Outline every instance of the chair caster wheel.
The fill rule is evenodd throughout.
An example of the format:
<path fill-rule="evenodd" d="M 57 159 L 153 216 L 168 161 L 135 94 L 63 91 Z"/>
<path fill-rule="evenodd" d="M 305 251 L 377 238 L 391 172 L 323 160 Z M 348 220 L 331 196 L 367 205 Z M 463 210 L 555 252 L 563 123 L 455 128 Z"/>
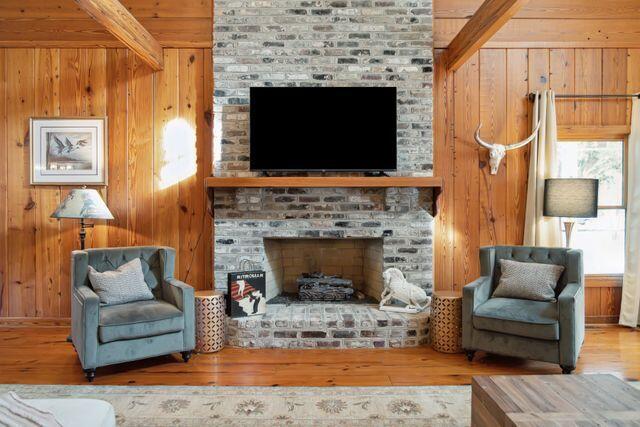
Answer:
<path fill-rule="evenodd" d="M 568 375 L 572 373 L 575 369 L 575 367 L 571 366 L 564 365 L 560 365 L 562 370 L 562 374 Z"/>
<path fill-rule="evenodd" d="M 84 371 L 86 379 L 89 381 L 87 382 L 93 382 L 94 379 L 96 374 L 96 369 L 85 369 Z"/>

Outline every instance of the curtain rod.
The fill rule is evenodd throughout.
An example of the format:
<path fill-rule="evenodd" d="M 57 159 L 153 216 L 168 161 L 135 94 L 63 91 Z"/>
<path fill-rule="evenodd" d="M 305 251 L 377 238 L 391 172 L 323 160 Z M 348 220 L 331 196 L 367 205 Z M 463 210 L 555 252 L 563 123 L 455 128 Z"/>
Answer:
<path fill-rule="evenodd" d="M 626 98 L 624 99 L 632 98 L 636 98 L 640 99 L 640 94 L 582 94 L 584 95 L 576 94 L 556 94 L 555 97 L 557 99 L 605 99 Z M 531 92 L 528 96 L 530 101 L 534 101 L 536 94 Z"/>

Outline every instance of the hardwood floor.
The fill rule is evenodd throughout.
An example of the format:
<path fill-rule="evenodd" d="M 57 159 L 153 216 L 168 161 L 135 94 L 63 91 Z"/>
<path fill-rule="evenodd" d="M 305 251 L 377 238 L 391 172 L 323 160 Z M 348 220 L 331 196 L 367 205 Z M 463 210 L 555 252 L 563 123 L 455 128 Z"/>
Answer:
<path fill-rule="evenodd" d="M 561 369 L 556 365 L 488 355 L 480 353 L 472 363 L 467 362 L 463 354 L 440 354 L 427 347 L 410 349 L 365 350 L 284 350 L 272 349 L 254 350 L 227 348 L 216 354 L 196 354 L 187 365 L 181 362 L 180 354 L 98 369 L 95 384 L 124 385 L 193 385 L 326 386 L 443 385 L 470 384 L 472 375 L 511 374 L 559 374 Z M 0 383 L 65 384 L 86 384 L 78 359 L 71 345 L 65 341 L 68 331 L 66 327 L 35 328 L 31 327 L 10 328 L 4 327 L 0 329 Z M 575 373 L 610 373 L 627 380 L 640 380 L 640 331 L 614 326 L 588 327 L 585 344 Z"/>

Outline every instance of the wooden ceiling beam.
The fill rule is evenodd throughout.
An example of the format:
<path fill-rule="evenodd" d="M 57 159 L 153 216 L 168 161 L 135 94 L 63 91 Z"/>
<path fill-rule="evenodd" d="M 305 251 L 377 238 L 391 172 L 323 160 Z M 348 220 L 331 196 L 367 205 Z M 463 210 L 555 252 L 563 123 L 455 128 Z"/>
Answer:
<path fill-rule="evenodd" d="M 448 46 L 445 58 L 446 69 L 453 71 L 462 65 L 476 52 L 501 28 L 530 0 L 485 0 L 475 13 L 462 29 L 455 37 Z"/>
<path fill-rule="evenodd" d="M 159 43 L 136 19 L 118 0 L 74 0 L 78 6 L 114 36 L 128 47 L 154 70 L 158 71 L 163 69 L 163 52 L 162 47 Z"/>

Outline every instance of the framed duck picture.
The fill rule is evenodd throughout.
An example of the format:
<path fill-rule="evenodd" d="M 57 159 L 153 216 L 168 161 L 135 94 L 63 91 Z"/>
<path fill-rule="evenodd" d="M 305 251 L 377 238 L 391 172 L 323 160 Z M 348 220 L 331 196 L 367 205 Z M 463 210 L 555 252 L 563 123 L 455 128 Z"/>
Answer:
<path fill-rule="evenodd" d="M 32 185 L 107 185 L 107 117 L 74 118 L 50 117 L 30 119 L 31 165 L 30 181 Z"/>

